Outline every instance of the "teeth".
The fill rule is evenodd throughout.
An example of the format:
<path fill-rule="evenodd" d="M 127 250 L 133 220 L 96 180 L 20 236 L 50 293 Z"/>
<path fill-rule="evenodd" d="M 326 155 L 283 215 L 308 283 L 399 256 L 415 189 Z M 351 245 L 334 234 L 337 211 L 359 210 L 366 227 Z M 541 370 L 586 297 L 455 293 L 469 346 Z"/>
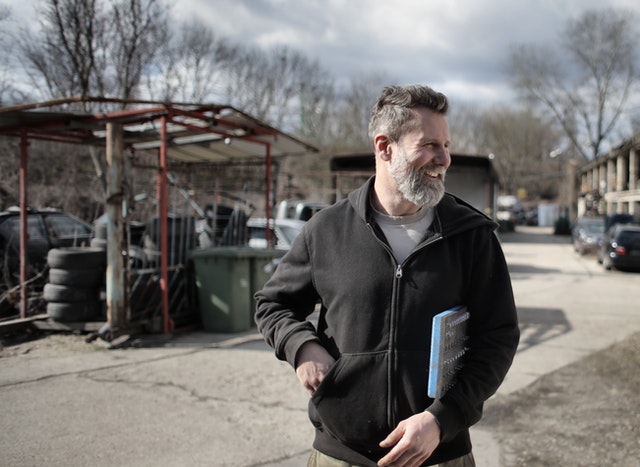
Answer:
<path fill-rule="evenodd" d="M 425 170 L 425 173 L 430 176 L 436 178 L 440 176 L 439 172 L 429 171 L 431 170 Z"/>

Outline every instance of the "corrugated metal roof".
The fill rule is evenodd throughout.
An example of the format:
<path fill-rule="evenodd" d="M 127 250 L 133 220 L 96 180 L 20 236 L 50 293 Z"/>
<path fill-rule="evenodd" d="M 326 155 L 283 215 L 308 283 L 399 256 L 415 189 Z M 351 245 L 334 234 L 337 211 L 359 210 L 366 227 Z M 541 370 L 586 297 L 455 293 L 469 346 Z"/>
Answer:
<path fill-rule="evenodd" d="M 202 162 L 225 163 L 241 160 L 265 158 L 266 144 L 270 146 L 271 156 L 300 155 L 317 152 L 316 148 L 268 125 L 233 107 L 210 104 L 164 103 L 149 101 L 125 101 L 114 99 L 90 98 L 85 99 L 72 98 L 17 106 L 0 108 L 0 135 L 19 136 L 24 132 L 31 138 L 100 146 L 105 144 L 106 127 L 109 122 L 123 125 L 124 145 L 137 151 L 160 148 L 160 118 L 166 118 L 168 140 L 167 155 L 170 159 L 186 163 Z M 80 102 L 93 102 L 126 105 L 129 109 L 95 114 L 67 111 L 63 109 Z"/>

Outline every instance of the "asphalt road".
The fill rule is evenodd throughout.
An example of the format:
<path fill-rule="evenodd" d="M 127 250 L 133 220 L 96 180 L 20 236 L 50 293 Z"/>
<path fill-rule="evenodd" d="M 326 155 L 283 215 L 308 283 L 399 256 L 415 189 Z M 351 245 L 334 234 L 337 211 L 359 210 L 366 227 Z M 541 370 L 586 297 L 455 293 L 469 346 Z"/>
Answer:
<path fill-rule="evenodd" d="M 313 434 L 306 415 L 307 397 L 288 364 L 278 362 L 253 329 L 243 334 L 221 334 L 198 332 L 168 336 L 143 336 L 137 348 L 108 350 L 85 343 L 80 348 L 43 350 L 33 343 L 33 349 L 0 360 L 0 464 L 10 466 L 161 466 L 304 467 Z M 530 228 L 511 234 L 502 234 L 503 247 L 510 267 L 522 331 L 521 344 L 510 372 L 495 398 L 523 388 L 541 376 L 622 339 L 640 329 L 640 315 L 636 299 L 640 284 L 640 273 L 605 272 L 592 256 L 582 257 L 574 253 L 567 237 L 552 236 L 548 229 Z M 472 437 L 478 466 L 499 467 L 499 449 L 490 432 L 473 428 Z"/>

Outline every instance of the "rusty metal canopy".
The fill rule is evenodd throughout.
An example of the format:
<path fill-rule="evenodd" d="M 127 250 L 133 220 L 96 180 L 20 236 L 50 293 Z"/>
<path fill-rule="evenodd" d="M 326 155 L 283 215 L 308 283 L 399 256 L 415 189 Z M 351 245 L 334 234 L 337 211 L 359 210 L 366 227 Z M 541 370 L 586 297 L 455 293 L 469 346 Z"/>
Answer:
<path fill-rule="evenodd" d="M 137 151 L 158 149 L 161 145 L 158 119 L 167 118 L 167 155 L 169 159 L 185 163 L 225 163 L 253 159 L 260 160 L 265 158 L 265 147 L 269 145 L 271 157 L 306 154 L 319 151 L 315 148 L 231 106 L 210 104 L 164 103 L 152 101 L 127 101 L 103 98 L 70 98 L 31 104 L 0 108 L 0 135 L 19 136 L 26 132 L 28 138 L 98 146 L 105 146 L 106 123 L 117 123 L 123 126 L 124 143 L 127 148 Z M 82 103 L 95 103 L 114 106 L 126 106 L 126 110 L 119 110 L 101 113 L 76 112 L 64 110 Z"/>
<path fill-rule="evenodd" d="M 164 333 L 169 332 L 172 325 L 169 316 L 167 250 L 167 205 L 166 201 L 167 161 L 171 159 L 185 163 L 227 163 L 240 160 L 256 159 L 264 162 L 266 178 L 265 201 L 267 217 L 270 209 L 269 199 L 271 163 L 272 158 L 287 155 L 301 155 L 318 150 L 230 106 L 181 103 L 166 103 L 147 101 L 127 101 L 104 98 L 68 98 L 53 101 L 9 107 L 0 107 L 0 135 L 19 137 L 21 141 L 21 158 L 20 198 L 21 210 L 20 264 L 21 285 L 25 283 L 27 275 L 26 260 L 27 255 L 26 188 L 27 140 L 34 139 L 99 146 L 118 154 L 125 148 L 131 151 L 155 150 L 159 160 L 159 212 L 164 239 L 161 243 L 161 289 Z M 112 246 L 108 253 L 107 305 L 110 325 L 119 324 L 124 312 L 121 296 L 124 278 L 120 272 L 123 260 L 118 247 L 114 251 Z M 107 214 L 117 218 L 122 209 L 117 205 L 119 197 L 107 194 Z M 70 111 L 75 108 L 93 107 L 92 102 L 102 107 L 126 109 L 92 113 Z M 21 316 L 26 318 L 27 302 L 27 288 L 22 286 L 20 302 Z M 112 245 L 118 245 L 118 235 L 114 230 Z M 113 144 L 122 145 L 114 151 Z"/>

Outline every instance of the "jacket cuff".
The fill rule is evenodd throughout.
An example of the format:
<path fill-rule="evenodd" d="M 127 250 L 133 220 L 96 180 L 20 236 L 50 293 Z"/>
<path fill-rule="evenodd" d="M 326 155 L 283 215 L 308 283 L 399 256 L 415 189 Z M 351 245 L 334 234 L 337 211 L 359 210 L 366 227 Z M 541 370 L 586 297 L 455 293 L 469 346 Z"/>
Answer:
<path fill-rule="evenodd" d="M 425 410 L 434 415 L 441 429 L 441 442 L 451 441 L 459 432 L 466 428 L 462 413 L 455 407 L 445 405 L 441 400 L 436 400 Z"/>
<path fill-rule="evenodd" d="M 319 339 L 311 332 L 297 332 L 289 337 L 284 344 L 283 349 L 283 357 L 295 370 L 296 366 L 296 360 L 298 352 L 300 349 L 306 342 L 313 341 L 319 342 Z"/>

